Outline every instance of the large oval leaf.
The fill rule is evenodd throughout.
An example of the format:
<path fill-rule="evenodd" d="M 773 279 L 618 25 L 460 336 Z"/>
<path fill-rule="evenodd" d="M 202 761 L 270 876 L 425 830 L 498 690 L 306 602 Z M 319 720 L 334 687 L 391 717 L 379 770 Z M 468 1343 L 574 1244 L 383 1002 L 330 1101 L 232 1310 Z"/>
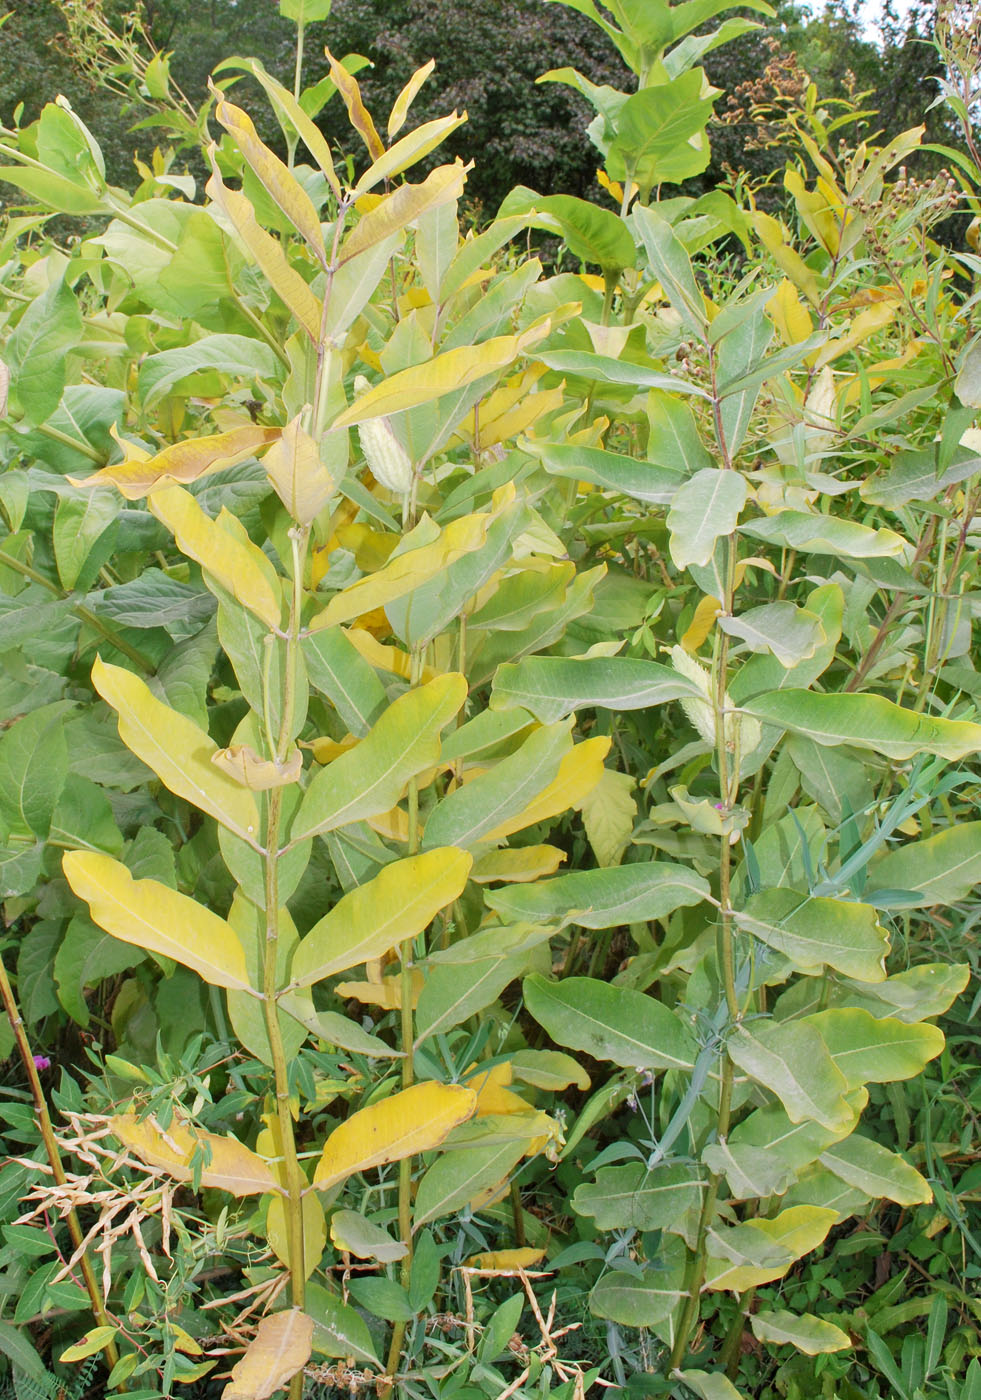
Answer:
<path fill-rule="evenodd" d="M 525 1006 L 556 1042 L 588 1053 L 595 1058 L 638 1070 L 693 1068 L 697 1048 L 690 1032 L 670 1009 L 639 992 L 590 978 L 574 977 L 555 984 L 536 974 L 524 979 Z"/>
<path fill-rule="evenodd" d="M 441 1144 L 452 1129 L 469 1118 L 476 1107 L 477 1096 L 473 1090 L 460 1085 L 446 1085 L 430 1082 L 417 1084 L 354 1113 L 328 1136 L 314 1175 L 314 1186 L 319 1190 L 326 1190 L 357 1172 L 433 1149 Z"/>

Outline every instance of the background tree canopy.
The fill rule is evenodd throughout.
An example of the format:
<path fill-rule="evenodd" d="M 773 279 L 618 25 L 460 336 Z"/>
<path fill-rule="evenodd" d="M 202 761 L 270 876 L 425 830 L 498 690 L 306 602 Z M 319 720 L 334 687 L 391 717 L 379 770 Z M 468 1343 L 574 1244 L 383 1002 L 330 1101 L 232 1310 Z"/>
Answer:
<path fill-rule="evenodd" d="M 328 41 L 334 54 L 363 53 L 373 64 L 358 76 L 369 107 L 387 111 L 413 70 L 432 57 L 437 68 L 415 103 L 414 114 L 423 121 L 454 107 L 468 112 L 469 120 L 450 143 L 450 154 L 479 159 L 468 183 L 468 197 L 477 210 L 494 211 L 513 184 L 584 195 L 594 183 L 598 157 L 584 130 L 590 114 L 585 101 L 564 85 L 534 83 L 539 74 L 559 65 L 576 67 L 593 81 L 626 89 L 630 76 L 596 26 L 568 7 L 527 0 L 336 0 L 329 20 L 308 27 L 304 81 L 314 82 L 328 72 L 322 46 Z M 891 135 L 918 123 L 936 92 L 937 54 L 929 41 L 937 6 L 919 0 L 904 20 L 888 5 L 881 42 L 862 26 L 860 5 L 836 0 L 821 9 L 796 3 L 780 4 L 775 22 L 706 56 L 706 72 L 730 100 L 721 99 L 716 110 L 728 123 L 713 126 L 713 162 L 696 184 L 711 189 L 731 165 L 757 177 L 783 165 L 783 155 L 759 149 L 745 99 L 771 94 L 766 71 L 780 53 L 795 54 L 801 68 L 813 77 L 823 100 L 868 92 L 869 130 Z M 167 134 L 130 130 L 138 117 L 121 98 L 87 83 L 67 50 L 64 13 L 76 0 L 22 0 L 5 25 L 0 53 L 0 121 L 9 122 L 18 104 L 24 103 L 24 122 L 36 117 L 45 94 L 62 92 L 91 127 L 106 154 L 110 180 L 125 183 L 135 150 L 145 154 Z M 173 53 L 172 70 L 193 103 L 204 101 L 212 67 L 230 53 L 259 57 L 272 73 L 291 70 L 295 27 L 271 1 L 243 6 L 231 0 L 145 0 L 144 21 L 156 47 Z M 332 139 L 342 146 L 351 136 L 339 107 L 328 104 L 320 120 Z M 109 0 L 104 9 L 110 22 L 121 22 L 125 7 Z M 943 139 L 940 110 L 928 117 L 936 126 L 927 139 Z"/>

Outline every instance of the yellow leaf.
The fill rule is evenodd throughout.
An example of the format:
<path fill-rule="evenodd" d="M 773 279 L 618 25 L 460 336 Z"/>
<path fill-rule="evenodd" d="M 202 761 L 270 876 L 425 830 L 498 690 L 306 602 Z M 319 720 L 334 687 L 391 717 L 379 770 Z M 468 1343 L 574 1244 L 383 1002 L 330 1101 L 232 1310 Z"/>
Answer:
<path fill-rule="evenodd" d="M 800 300 L 790 279 L 784 278 L 771 298 L 767 301 L 765 309 L 773 322 L 782 340 L 788 345 L 801 343 L 813 333 L 813 323 L 810 313 Z"/>
<path fill-rule="evenodd" d="M 299 414 L 283 429 L 281 438 L 266 455 L 264 463 L 267 475 L 274 489 L 294 521 L 301 525 L 307 525 L 311 523 L 335 493 L 338 483 L 322 462 L 318 444 L 303 428 Z"/>
<path fill-rule="evenodd" d="M 319 340 L 322 306 L 301 275 L 290 263 L 280 242 L 259 225 L 252 204 L 244 194 L 228 189 L 223 183 L 213 156 L 211 152 L 213 175 L 206 186 L 206 192 L 227 217 L 268 282 L 314 343 Z"/>
<path fill-rule="evenodd" d="M 395 806 L 387 812 L 375 814 L 365 818 L 367 825 L 377 834 L 386 840 L 393 841 L 401 844 L 408 841 L 409 833 L 408 815 L 402 808 Z M 428 782 L 420 782 L 420 787 L 428 786 Z"/>
<path fill-rule="evenodd" d="M 282 1189 L 268 1163 L 234 1138 L 202 1131 L 176 1119 L 165 1130 L 153 1115 L 141 1120 L 133 1112 L 114 1116 L 111 1120 L 112 1132 L 122 1143 L 148 1165 L 165 1170 L 178 1181 L 190 1182 L 194 1176 L 192 1160 L 197 1151 L 201 1161 L 200 1181 L 202 1186 L 226 1191 L 238 1197 L 268 1193 L 279 1194 Z"/>
<path fill-rule="evenodd" d="M 239 938 L 228 923 L 192 899 L 153 879 L 135 880 L 123 863 L 99 852 L 68 851 L 63 857 L 63 870 L 72 890 L 89 904 L 93 920 L 115 938 L 153 953 L 171 958 L 192 969 L 209 984 L 259 995 L 249 984 L 245 953 Z"/>
<path fill-rule="evenodd" d="M 264 791 L 298 782 L 302 770 L 302 754 L 295 749 L 284 763 L 261 758 L 249 745 L 234 745 L 217 751 L 211 757 L 212 763 L 239 783 L 253 791 Z"/>
<path fill-rule="evenodd" d="M 171 1333 L 175 1339 L 175 1349 L 187 1355 L 203 1355 L 203 1350 L 199 1343 L 188 1333 L 176 1323 L 169 1321 L 168 1326 Z"/>
<path fill-rule="evenodd" d="M 604 769 L 603 761 L 610 748 L 611 740 L 607 735 L 588 739 L 577 745 L 562 758 L 556 778 L 521 812 L 484 837 L 486 841 L 500 840 L 512 833 L 553 817 L 571 808 L 579 807 L 586 796 L 601 779 Z"/>
<path fill-rule="evenodd" d="M 438 911 L 460 896 L 466 884 L 473 857 L 454 847 L 441 847 L 388 864 L 371 880 L 349 891 L 305 936 L 293 956 L 289 990 L 310 985 L 379 956 L 425 929 Z"/>
<path fill-rule="evenodd" d="M 275 442 L 280 436 L 280 429 L 249 424 L 218 434 L 172 444 L 156 455 L 138 454 L 120 464 L 105 467 L 86 479 L 69 478 L 74 486 L 87 487 L 114 485 L 126 499 L 134 500 L 144 496 L 156 488 L 177 483 L 194 481 L 207 474 L 233 465 Z"/>
<path fill-rule="evenodd" d="M 261 549 L 223 526 L 234 519 L 223 509 L 217 520 L 212 520 L 202 509 L 195 498 L 181 487 L 169 487 L 154 492 L 148 500 L 148 509 L 174 534 L 179 550 L 202 566 L 206 578 L 210 575 L 224 588 L 272 629 L 279 628 L 282 614 L 281 598 L 274 569 Z"/>
<path fill-rule="evenodd" d="M 376 668 L 401 677 L 406 680 L 410 679 L 412 664 L 412 656 L 395 644 L 383 644 L 362 628 L 351 627 L 343 629 L 348 639 L 363 658 Z M 419 683 L 425 684 L 436 678 L 441 673 L 438 668 L 431 665 L 424 665 L 418 677 Z"/>
<path fill-rule="evenodd" d="M 817 241 L 835 259 L 840 248 L 841 224 L 838 210 L 840 206 L 829 204 L 830 187 L 824 182 L 818 181 L 818 188 L 813 191 L 807 189 L 799 172 L 789 167 L 784 178 L 785 187 L 794 198 L 797 209 L 802 221 Z"/>
<path fill-rule="evenodd" d="M 900 369 L 917 357 L 923 348 L 923 342 L 914 340 L 900 356 L 877 362 L 866 369 L 864 378 L 870 389 L 874 389 L 890 381 L 895 370 Z M 862 391 L 862 377 L 856 374 L 845 378 L 843 385 L 839 389 L 839 400 L 842 408 L 851 406 L 860 399 Z"/>
<path fill-rule="evenodd" d="M 880 303 L 868 307 L 857 315 L 850 323 L 850 327 L 844 336 L 830 342 L 822 348 L 816 358 L 815 363 L 818 369 L 825 367 L 890 324 L 896 318 L 897 306 L 893 303 Z"/>
<path fill-rule="evenodd" d="M 87 1358 L 104 1349 L 107 1345 L 117 1334 L 118 1328 L 114 1326 L 106 1325 L 93 1328 L 75 1343 L 64 1350 L 58 1357 L 59 1362 L 76 1362 Z"/>
<path fill-rule="evenodd" d="M 440 166 L 431 172 L 423 182 L 417 185 L 404 184 L 382 197 L 371 211 L 364 215 L 341 245 L 337 258 L 337 266 L 341 265 L 394 234 L 407 230 L 408 226 L 424 213 L 456 200 L 462 193 L 466 177 L 466 169 L 458 160 L 455 164 Z"/>
<path fill-rule="evenodd" d="M 467 1266 L 484 1271 L 514 1271 L 533 1268 L 544 1260 L 545 1251 L 528 1247 L 483 1253 L 472 1256 L 467 1260 Z"/>
<path fill-rule="evenodd" d="M 438 1147 L 453 1128 L 471 1117 L 476 1105 L 476 1093 L 463 1086 L 428 1082 L 414 1085 L 355 1113 L 329 1135 L 314 1176 L 314 1186 L 320 1190 L 326 1190 L 356 1173 Z"/>
<path fill-rule="evenodd" d="M 390 180 L 430 153 L 452 132 L 467 120 L 466 111 L 459 117 L 455 111 L 449 115 L 423 124 L 413 130 L 380 155 L 359 179 L 351 194 L 357 198 L 384 180 Z"/>
<path fill-rule="evenodd" d="M 343 741 L 336 741 L 326 736 L 316 738 L 308 743 L 301 741 L 301 747 L 307 748 L 311 750 L 317 763 L 325 766 L 344 753 L 355 747 L 359 741 L 355 736 L 348 734 Z"/>
<path fill-rule="evenodd" d="M 194 722 L 157 699 L 141 679 L 126 669 L 105 663 L 98 656 L 91 670 L 95 690 L 117 711 L 120 738 L 133 753 L 149 766 L 171 792 L 189 801 L 254 847 L 259 848 L 259 814 L 254 797 L 237 783 L 210 762 L 218 747 Z"/>
<path fill-rule="evenodd" d="M 222 1393 L 222 1400 L 266 1400 L 284 1387 L 291 1378 L 302 1369 L 311 1355 L 314 1320 L 296 1308 L 289 1311 L 268 1315 L 260 1321 L 256 1335 L 243 1356 L 232 1369 L 231 1378 Z"/>
<path fill-rule="evenodd" d="M 394 137 L 405 123 L 411 103 L 435 68 L 435 61 L 431 58 L 427 63 L 417 69 L 412 75 L 399 94 L 393 106 L 388 120 L 387 131 L 389 138 Z"/>
<path fill-rule="evenodd" d="M 215 107 L 216 118 L 226 129 L 266 190 L 293 226 L 303 237 L 322 266 L 327 265 L 319 217 L 309 196 L 285 164 L 259 139 L 252 121 L 244 111 L 222 97 Z"/>
<path fill-rule="evenodd" d="M 373 1005 L 385 1010 L 397 1010 L 401 1008 L 401 987 L 400 976 L 385 976 L 380 982 L 369 981 L 363 982 L 339 982 L 334 989 L 339 997 L 354 999 L 366 1005 Z M 412 1006 L 415 1010 L 423 984 L 423 975 L 420 969 L 414 969 L 412 975 Z"/>
<path fill-rule="evenodd" d="M 407 594 L 428 581 L 465 554 L 477 549 L 484 543 L 491 517 L 485 513 L 461 517 L 447 525 L 435 542 L 397 555 L 383 568 L 376 573 L 359 580 L 337 594 L 310 624 L 311 631 L 352 620 Z"/>
<path fill-rule="evenodd" d="M 372 159 L 376 160 L 385 153 L 385 147 L 363 102 L 359 85 L 354 77 L 333 56 L 328 48 L 325 52 L 329 62 L 331 77 L 345 104 L 350 121 L 364 142 Z"/>
<path fill-rule="evenodd" d="M 717 616 L 722 609 L 722 604 L 717 598 L 710 596 L 702 596 L 686 630 L 680 639 L 681 645 L 685 651 L 692 655 L 696 654 L 712 630 Z"/>
<path fill-rule="evenodd" d="M 430 360 L 398 372 L 369 390 L 337 417 L 334 426 L 351 426 L 373 418 L 403 411 L 430 402 L 480 379 L 496 374 L 545 337 L 551 328 L 551 322 L 545 321 L 517 335 L 498 336 L 474 345 L 465 345 L 446 351 Z"/>
<path fill-rule="evenodd" d="M 780 268 L 814 306 L 820 302 L 820 289 L 816 275 L 807 265 L 796 250 L 786 244 L 781 226 L 777 219 L 760 211 L 755 211 L 752 218 L 757 234 Z"/>
<path fill-rule="evenodd" d="M 479 885 L 500 881 L 523 883 L 553 874 L 567 858 L 566 852 L 554 846 L 543 844 L 537 845 L 488 851 L 479 857 L 471 872 L 471 879 Z"/>

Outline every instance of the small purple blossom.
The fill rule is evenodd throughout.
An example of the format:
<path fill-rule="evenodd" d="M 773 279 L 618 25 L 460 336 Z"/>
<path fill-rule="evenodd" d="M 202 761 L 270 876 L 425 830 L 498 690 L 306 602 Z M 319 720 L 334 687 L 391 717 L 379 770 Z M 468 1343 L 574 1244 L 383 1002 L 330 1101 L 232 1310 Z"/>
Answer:
<path fill-rule="evenodd" d="M 50 1058 L 36 1053 L 33 1057 L 34 1066 L 38 1070 L 45 1070 L 51 1068 L 51 1062 Z"/>

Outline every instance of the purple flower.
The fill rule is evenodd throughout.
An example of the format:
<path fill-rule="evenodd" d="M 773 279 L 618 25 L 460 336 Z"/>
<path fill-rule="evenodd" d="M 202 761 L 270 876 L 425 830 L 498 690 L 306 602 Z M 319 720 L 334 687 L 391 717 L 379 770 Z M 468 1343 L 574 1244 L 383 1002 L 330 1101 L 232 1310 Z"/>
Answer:
<path fill-rule="evenodd" d="M 33 1059 L 35 1068 L 39 1070 L 45 1070 L 51 1068 L 51 1061 L 48 1057 L 38 1054 L 34 1054 Z"/>

